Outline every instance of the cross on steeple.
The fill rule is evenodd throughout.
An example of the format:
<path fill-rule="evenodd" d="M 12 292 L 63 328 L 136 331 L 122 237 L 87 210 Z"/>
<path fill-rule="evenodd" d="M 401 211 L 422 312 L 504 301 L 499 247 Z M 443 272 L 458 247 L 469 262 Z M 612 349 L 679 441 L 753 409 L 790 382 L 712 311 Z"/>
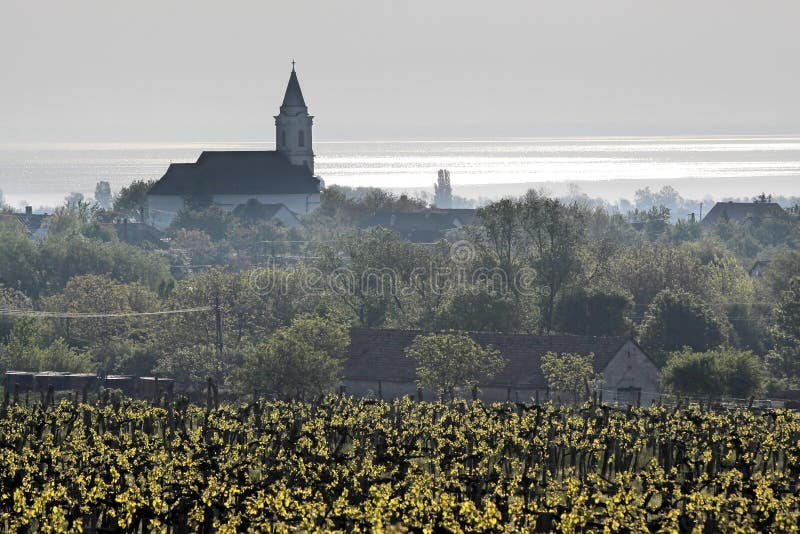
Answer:
<path fill-rule="evenodd" d="M 292 66 L 292 72 L 296 71 L 295 70 L 295 61 L 293 58 L 291 62 Z"/>

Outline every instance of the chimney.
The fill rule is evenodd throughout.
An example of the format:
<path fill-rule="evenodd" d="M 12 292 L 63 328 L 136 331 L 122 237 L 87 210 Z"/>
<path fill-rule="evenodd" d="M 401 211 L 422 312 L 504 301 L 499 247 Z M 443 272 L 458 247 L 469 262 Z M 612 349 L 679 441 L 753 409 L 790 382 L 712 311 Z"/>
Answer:
<path fill-rule="evenodd" d="M 33 206 L 26 206 L 25 209 L 25 214 L 29 216 L 33 214 L 32 207 Z"/>

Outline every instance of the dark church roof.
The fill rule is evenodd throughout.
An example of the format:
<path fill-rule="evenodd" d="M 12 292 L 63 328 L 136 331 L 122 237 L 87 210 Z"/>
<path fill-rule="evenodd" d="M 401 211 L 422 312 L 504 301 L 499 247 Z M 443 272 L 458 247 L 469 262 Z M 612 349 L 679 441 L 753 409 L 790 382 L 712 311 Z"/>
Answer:
<path fill-rule="evenodd" d="M 506 359 L 506 367 L 484 386 L 544 388 L 548 385 L 541 371 L 541 357 L 548 352 L 585 354 L 594 353 L 594 367 L 596 372 L 602 372 L 613 358 L 630 338 L 624 337 L 599 337 L 568 335 L 548 335 L 485 333 L 469 333 L 473 340 L 484 347 L 491 345 Z M 382 380 L 413 382 L 416 378 L 416 362 L 405 355 L 404 351 L 418 335 L 430 333 L 418 330 L 352 328 L 350 332 L 351 340 L 348 357 L 343 363 L 343 375 L 345 379 Z"/>
<path fill-rule="evenodd" d="M 288 107 L 306 107 L 306 106 L 296 73 L 293 67 L 285 94 L 283 102 L 281 106 L 281 111 Z"/>
<path fill-rule="evenodd" d="M 276 151 L 206 151 L 201 154 L 196 163 L 183 163 L 171 164 L 165 174 L 150 190 L 149 195 L 178 195 L 183 196 L 197 194 L 213 195 L 232 194 L 311 194 L 320 192 L 320 180 L 314 176 L 306 165 L 292 165 L 283 153 Z"/>
<path fill-rule="evenodd" d="M 787 214 L 779 204 L 770 202 L 752 202 L 748 203 L 734 202 L 717 202 L 703 219 L 702 224 L 706 226 L 710 225 L 714 225 L 719 221 L 726 218 L 733 222 L 742 224 L 748 222 L 752 219 L 756 219 L 768 217 L 775 218 L 779 218 L 786 217 Z"/>

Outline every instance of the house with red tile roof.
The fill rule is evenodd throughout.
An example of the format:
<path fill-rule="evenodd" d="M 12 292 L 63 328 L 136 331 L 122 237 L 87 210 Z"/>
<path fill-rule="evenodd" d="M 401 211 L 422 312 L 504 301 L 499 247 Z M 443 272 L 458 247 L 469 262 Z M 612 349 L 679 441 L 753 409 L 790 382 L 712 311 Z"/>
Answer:
<path fill-rule="evenodd" d="M 660 397 L 661 379 L 658 367 L 638 344 L 630 337 L 601 337 L 570 335 L 545 335 L 476 332 L 468 334 L 483 347 L 493 346 L 507 362 L 503 370 L 478 388 L 477 397 L 486 402 L 504 401 L 523 402 L 553 400 L 572 400 L 567 396 L 550 391 L 541 370 L 541 357 L 548 352 L 585 354 L 594 353 L 594 370 L 602 375 L 602 385 L 599 391 L 604 402 L 625 405 L 638 404 L 647 405 Z M 404 353 L 416 337 L 430 332 L 418 330 L 352 328 L 348 358 L 343 363 L 343 386 L 347 393 L 356 396 L 373 396 L 388 399 L 421 393 L 424 399 L 434 400 L 433 392 L 418 391 L 416 380 L 416 362 Z"/>

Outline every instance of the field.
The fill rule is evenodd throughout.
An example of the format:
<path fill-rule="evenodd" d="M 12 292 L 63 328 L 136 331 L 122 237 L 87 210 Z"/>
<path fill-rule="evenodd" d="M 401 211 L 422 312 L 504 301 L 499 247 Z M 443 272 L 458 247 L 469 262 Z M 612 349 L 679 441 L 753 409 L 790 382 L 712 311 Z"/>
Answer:
<path fill-rule="evenodd" d="M 800 519 L 800 416 L 786 411 L 719 413 L 659 408 L 624 410 L 586 405 L 582 408 L 454 403 L 358 401 L 331 396 L 316 404 L 266 402 L 208 408 L 184 404 L 162 408 L 138 401 L 105 400 L 92 404 L 63 401 L 52 406 L 5 404 L 0 410 L 0 527 L 6 531 L 195 532 L 386 531 L 523 532 L 533 530 L 620 532 L 797 532 Z"/>

